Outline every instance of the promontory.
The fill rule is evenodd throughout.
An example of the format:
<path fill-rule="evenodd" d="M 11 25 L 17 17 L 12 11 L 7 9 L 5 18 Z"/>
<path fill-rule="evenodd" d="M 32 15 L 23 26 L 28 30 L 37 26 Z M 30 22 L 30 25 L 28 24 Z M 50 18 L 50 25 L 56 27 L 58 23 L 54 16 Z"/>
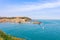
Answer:
<path fill-rule="evenodd" d="M 32 19 L 28 17 L 0 17 L 0 23 L 4 23 L 8 22 L 13 23 L 31 23 L 36 24 L 40 24 L 40 22 L 36 21 L 32 22 Z"/>

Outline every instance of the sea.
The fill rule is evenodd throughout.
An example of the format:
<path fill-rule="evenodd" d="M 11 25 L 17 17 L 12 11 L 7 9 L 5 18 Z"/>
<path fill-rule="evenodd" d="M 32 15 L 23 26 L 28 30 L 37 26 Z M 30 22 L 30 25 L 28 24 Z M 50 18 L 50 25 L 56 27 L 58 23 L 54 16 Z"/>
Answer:
<path fill-rule="evenodd" d="M 60 40 L 60 20 L 38 20 L 36 21 L 42 22 L 39 26 L 39 24 L 25 23 L 21 24 L 15 23 L 0 23 L 0 30 L 1 30 L 7 34 L 10 35 L 14 36 L 18 38 L 25 38 L 27 40 Z"/>

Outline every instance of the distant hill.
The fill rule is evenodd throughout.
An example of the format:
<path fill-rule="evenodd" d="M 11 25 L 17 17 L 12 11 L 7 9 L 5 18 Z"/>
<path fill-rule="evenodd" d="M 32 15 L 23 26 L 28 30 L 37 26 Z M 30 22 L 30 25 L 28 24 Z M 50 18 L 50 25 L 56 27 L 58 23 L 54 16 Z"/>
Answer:
<path fill-rule="evenodd" d="M 31 18 L 25 17 L 0 17 L 0 23 L 10 22 L 13 23 L 22 23 L 26 22 L 31 21 Z"/>

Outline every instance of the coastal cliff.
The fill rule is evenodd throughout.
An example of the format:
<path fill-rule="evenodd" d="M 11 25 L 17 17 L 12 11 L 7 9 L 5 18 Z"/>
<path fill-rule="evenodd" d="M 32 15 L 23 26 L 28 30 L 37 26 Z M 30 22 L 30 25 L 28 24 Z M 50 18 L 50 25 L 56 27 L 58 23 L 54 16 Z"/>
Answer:
<path fill-rule="evenodd" d="M 13 23 L 21 23 L 30 21 L 31 19 L 27 17 L 0 17 L 0 23 L 10 22 Z"/>
<path fill-rule="evenodd" d="M 13 23 L 31 23 L 36 24 L 40 24 L 41 22 L 36 21 L 32 22 L 32 19 L 27 17 L 0 17 L 0 23 L 4 23 L 8 22 Z"/>

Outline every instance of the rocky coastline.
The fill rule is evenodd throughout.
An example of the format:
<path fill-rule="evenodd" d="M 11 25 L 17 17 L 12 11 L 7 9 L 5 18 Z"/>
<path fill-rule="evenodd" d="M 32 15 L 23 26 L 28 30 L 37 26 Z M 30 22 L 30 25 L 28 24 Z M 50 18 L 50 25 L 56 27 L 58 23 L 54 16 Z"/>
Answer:
<path fill-rule="evenodd" d="M 37 21 L 33 22 L 30 22 L 33 20 L 31 18 L 25 17 L 0 17 L 0 23 L 4 23 L 8 22 L 13 23 L 31 23 L 35 24 L 39 24 L 42 23 Z"/>

